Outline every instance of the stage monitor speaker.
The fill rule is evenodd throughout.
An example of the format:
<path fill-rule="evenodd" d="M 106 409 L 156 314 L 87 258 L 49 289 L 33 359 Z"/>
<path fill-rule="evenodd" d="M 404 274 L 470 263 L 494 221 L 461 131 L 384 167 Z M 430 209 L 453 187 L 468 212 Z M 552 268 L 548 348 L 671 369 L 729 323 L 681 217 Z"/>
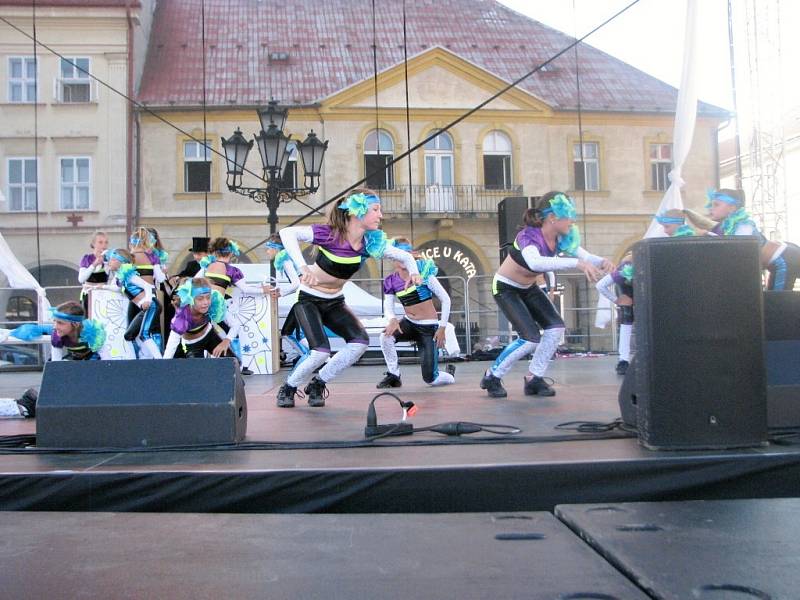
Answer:
<path fill-rule="evenodd" d="M 634 246 L 635 329 L 637 353 L 636 385 L 638 405 L 637 424 L 640 442 L 650 449 L 718 449 L 762 445 L 767 436 L 766 378 L 763 345 L 763 312 L 758 241 L 753 237 L 705 237 L 643 239 Z"/>
<path fill-rule="evenodd" d="M 769 428 L 794 428 L 800 426 L 800 339 L 800 293 L 791 291 L 766 291 L 764 295 L 764 316 L 767 393 L 767 420 Z"/>
<path fill-rule="evenodd" d="M 526 210 L 531 207 L 538 197 L 505 197 L 498 204 L 498 239 L 500 250 L 500 259 L 503 260 L 507 254 L 507 250 L 505 246 L 513 243 L 517 233 L 521 228 L 523 224 L 523 216 Z"/>
<path fill-rule="evenodd" d="M 81 361 L 62 361 L 46 363 L 37 404 L 37 446 L 49 448 L 126 448 L 225 443 L 240 442 L 246 434 L 247 412 L 244 385 L 234 358 L 204 359 Z"/>
<path fill-rule="evenodd" d="M 637 366 L 636 355 L 634 355 L 623 378 L 618 395 L 618 399 L 622 421 L 628 427 L 633 428 L 637 428 L 637 409 L 638 401 L 636 385 L 636 374 Z"/>

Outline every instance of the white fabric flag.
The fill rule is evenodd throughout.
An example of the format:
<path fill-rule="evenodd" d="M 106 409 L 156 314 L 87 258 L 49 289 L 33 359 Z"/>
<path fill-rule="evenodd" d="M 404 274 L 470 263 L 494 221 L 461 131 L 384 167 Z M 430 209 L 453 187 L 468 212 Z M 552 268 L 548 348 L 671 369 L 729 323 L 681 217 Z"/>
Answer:
<path fill-rule="evenodd" d="M 39 299 L 39 322 L 50 321 L 50 316 L 49 309 L 50 305 L 46 297 L 46 293 L 33 276 L 19 261 L 13 253 L 0 232 L 0 269 L 8 279 L 10 287 L 21 289 L 31 289 L 36 291 Z"/>
<path fill-rule="evenodd" d="M 682 177 L 682 169 L 691 147 L 695 128 L 697 107 L 696 62 L 698 23 L 698 0 L 687 0 L 686 22 L 681 84 L 678 95 L 673 135 L 673 167 L 668 176 L 670 183 L 658 209 L 657 214 L 670 209 L 683 209 L 681 193 L 681 189 L 685 183 Z M 662 227 L 654 218 L 644 236 L 646 238 L 666 236 Z"/>

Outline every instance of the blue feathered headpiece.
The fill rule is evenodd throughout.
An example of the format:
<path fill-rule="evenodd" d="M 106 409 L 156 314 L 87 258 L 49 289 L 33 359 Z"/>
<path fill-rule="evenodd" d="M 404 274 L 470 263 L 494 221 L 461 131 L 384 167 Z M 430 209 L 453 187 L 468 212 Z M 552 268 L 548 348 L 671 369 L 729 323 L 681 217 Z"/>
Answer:
<path fill-rule="evenodd" d="M 373 258 L 379 259 L 383 257 L 387 244 L 387 237 L 384 231 L 379 229 L 374 230 L 367 230 L 364 235 L 364 247 L 369 256 Z"/>
<path fill-rule="evenodd" d="M 631 263 L 627 263 L 619 269 L 619 272 L 622 277 L 627 283 L 631 283 L 633 279 L 634 273 L 634 265 Z"/>
<path fill-rule="evenodd" d="M 395 239 L 391 239 L 391 244 L 395 247 L 401 250 L 411 253 L 413 249 L 412 245 L 408 243 L 403 242 L 399 242 Z"/>
<path fill-rule="evenodd" d="M 416 261 L 419 272 L 421 278 L 423 283 L 427 283 L 428 279 L 438 273 L 438 267 L 432 259 L 419 259 Z"/>
<path fill-rule="evenodd" d="M 287 250 L 283 249 L 274 256 L 273 262 L 276 272 L 282 272 L 286 262 L 291 260 Z"/>
<path fill-rule="evenodd" d="M 165 266 L 168 262 L 169 256 L 168 252 L 162 249 L 154 249 L 153 252 L 158 258 L 160 264 Z"/>
<path fill-rule="evenodd" d="M 100 321 L 89 319 L 85 319 L 82 323 L 81 332 L 78 339 L 86 344 L 93 352 L 97 352 L 105 344 L 106 338 L 106 332 L 104 326 Z"/>
<path fill-rule="evenodd" d="M 127 285 L 133 277 L 139 275 L 134 265 L 126 263 L 121 265 L 117 272 L 117 278 L 123 285 Z"/>
<path fill-rule="evenodd" d="M 718 191 L 712 188 L 709 188 L 706 193 L 706 202 L 705 207 L 707 210 L 711 208 L 712 201 L 717 200 L 736 206 L 741 206 L 742 204 L 741 200 L 727 194 Z"/>
<path fill-rule="evenodd" d="M 360 192 L 358 193 L 352 194 L 345 199 L 345 201 L 338 205 L 338 209 L 348 211 L 348 215 L 362 219 L 367 214 L 370 204 L 380 203 L 380 198 L 374 194 L 367 194 Z"/>
<path fill-rule="evenodd" d="M 557 249 L 561 253 L 563 253 L 574 256 L 580 246 L 581 239 L 579 230 L 576 224 L 572 224 L 567 235 L 562 235 L 558 237 Z"/>
<path fill-rule="evenodd" d="M 570 198 L 564 194 L 560 193 L 554 196 L 549 202 L 550 206 L 541 210 L 541 215 L 553 214 L 558 219 L 577 219 L 577 213 L 574 204 Z"/>
<path fill-rule="evenodd" d="M 211 263 L 212 264 L 216 262 L 216 257 L 210 254 L 205 257 L 204 257 L 199 261 L 199 265 L 204 269 L 208 267 Z"/>
<path fill-rule="evenodd" d="M 195 300 L 198 296 L 211 293 L 211 288 L 203 286 L 193 286 L 193 280 L 189 279 L 179 286 L 176 290 L 176 295 L 178 296 L 181 307 L 194 305 Z"/>
<path fill-rule="evenodd" d="M 226 312 L 226 304 L 224 296 L 216 290 L 211 290 L 211 302 L 208 314 L 211 321 L 215 323 L 218 323 L 224 320 Z"/>

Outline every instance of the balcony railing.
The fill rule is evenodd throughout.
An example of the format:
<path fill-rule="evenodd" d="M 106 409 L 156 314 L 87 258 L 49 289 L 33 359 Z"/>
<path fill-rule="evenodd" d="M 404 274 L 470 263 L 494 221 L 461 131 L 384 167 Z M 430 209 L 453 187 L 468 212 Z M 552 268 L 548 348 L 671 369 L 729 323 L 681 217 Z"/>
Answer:
<path fill-rule="evenodd" d="M 382 213 L 388 216 L 394 215 L 398 216 L 409 213 L 409 187 L 410 188 L 414 215 L 479 214 L 496 214 L 498 203 L 505 197 L 523 195 L 523 189 L 521 185 L 505 189 L 488 189 L 484 186 L 474 185 L 436 186 L 413 185 L 414 186 L 397 186 L 388 190 L 378 190 L 382 200 Z"/>

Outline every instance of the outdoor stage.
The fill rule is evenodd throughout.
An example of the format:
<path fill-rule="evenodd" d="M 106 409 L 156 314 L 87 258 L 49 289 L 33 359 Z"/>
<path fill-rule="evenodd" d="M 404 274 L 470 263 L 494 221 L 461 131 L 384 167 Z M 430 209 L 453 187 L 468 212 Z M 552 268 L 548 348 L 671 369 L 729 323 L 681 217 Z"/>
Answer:
<path fill-rule="evenodd" d="M 352 367 L 333 383 L 325 409 L 311 409 L 301 400 L 293 410 L 276 408 L 274 394 L 286 375 L 245 377 L 249 417 L 246 443 L 234 449 L 149 450 L 126 452 L 41 453 L 33 449 L 0 453 L 0 510 L 202 512 L 251 513 L 396 513 L 519 511 L 551 511 L 556 504 L 666 500 L 800 497 L 800 446 L 776 444 L 754 449 L 707 452 L 653 452 L 640 447 L 637 440 L 618 430 L 603 435 L 554 429 L 558 424 L 570 421 L 610 422 L 619 416 L 616 393 L 621 379 L 613 373 L 616 357 L 559 358 L 552 364 L 549 374 L 556 382 L 554 398 L 524 397 L 521 380 L 527 364 L 521 361 L 505 379 L 508 399 L 490 399 L 477 385 L 487 362 L 457 362 L 456 385 L 431 389 L 422 383 L 418 365 L 402 365 L 404 387 L 394 391 L 404 400 L 413 400 L 420 410 L 411 420 L 416 428 L 452 421 L 510 425 L 523 429 L 521 434 L 500 439 L 484 432 L 454 438 L 431 432 L 364 442 L 367 404 L 378 392 L 375 387 L 383 372 L 378 366 Z M 0 396 L 15 396 L 41 379 L 41 373 L 13 373 L 0 377 Z M 0 421 L 0 436 L 35 434 L 35 421 L 13 420 Z M 384 397 L 378 401 L 380 423 L 397 421 L 401 412 L 395 401 Z M 113 394 L 113 382 L 105 382 L 100 394 Z"/>

